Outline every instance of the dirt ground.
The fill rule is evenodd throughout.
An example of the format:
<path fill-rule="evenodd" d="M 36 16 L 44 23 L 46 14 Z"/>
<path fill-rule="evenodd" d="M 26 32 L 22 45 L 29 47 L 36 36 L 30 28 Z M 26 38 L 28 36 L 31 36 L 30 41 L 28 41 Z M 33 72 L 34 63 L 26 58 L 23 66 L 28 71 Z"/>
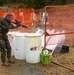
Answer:
<path fill-rule="evenodd" d="M 56 53 L 55 51 L 52 57 L 52 60 L 56 62 L 64 65 L 72 69 L 73 69 L 73 71 L 72 71 L 68 69 L 55 64 L 50 61 L 50 64 L 46 65 L 41 64 L 43 63 L 32 64 L 28 63 L 24 60 L 18 60 L 13 57 L 11 58 L 14 59 L 15 59 L 15 63 L 10 65 L 11 66 L 7 67 L 1 66 L 1 61 L 0 64 L 0 75 L 9 75 L 7 74 L 12 75 L 74 75 L 74 52 L 74 48 L 70 47 L 70 51 L 67 53 Z"/>
<path fill-rule="evenodd" d="M 36 63 L 34 64 L 28 63 L 24 60 L 19 60 L 15 59 L 14 55 L 13 57 L 11 58 L 15 60 L 15 63 L 10 65 L 11 66 L 7 67 L 1 66 L 1 61 L 0 64 L 0 75 L 74 75 L 74 47 L 73 49 L 72 44 L 68 45 L 70 46 L 69 52 L 67 53 L 58 53 L 54 52 L 52 57 L 52 61 L 54 61 L 68 67 L 72 69 L 73 69 L 73 71 L 69 69 L 62 67 L 51 62 L 51 58 L 50 60 L 50 64 L 46 65 L 44 65 L 40 62 L 41 63 Z M 35 32 L 36 30 L 34 27 L 31 31 L 30 29 L 31 32 Z"/>

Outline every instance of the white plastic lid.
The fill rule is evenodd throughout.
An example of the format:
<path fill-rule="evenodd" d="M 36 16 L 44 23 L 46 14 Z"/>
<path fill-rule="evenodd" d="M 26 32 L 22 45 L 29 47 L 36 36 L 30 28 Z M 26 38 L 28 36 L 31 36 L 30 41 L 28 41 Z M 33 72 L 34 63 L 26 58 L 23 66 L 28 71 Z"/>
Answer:
<path fill-rule="evenodd" d="M 24 36 L 26 36 L 30 37 L 28 36 L 32 37 L 31 36 L 33 37 L 34 36 L 41 36 L 41 34 L 37 33 L 29 33 Z"/>
<path fill-rule="evenodd" d="M 14 35 L 20 37 L 18 36 L 22 37 L 20 36 L 24 36 L 28 33 L 17 33 Z"/>
<path fill-rule="evenodd" d="M 14 32 L 8 32 L 7 35 L 16 35 L 14 34 L 19 33 L 21 32 L 16 32 L 12 31 Z"/>

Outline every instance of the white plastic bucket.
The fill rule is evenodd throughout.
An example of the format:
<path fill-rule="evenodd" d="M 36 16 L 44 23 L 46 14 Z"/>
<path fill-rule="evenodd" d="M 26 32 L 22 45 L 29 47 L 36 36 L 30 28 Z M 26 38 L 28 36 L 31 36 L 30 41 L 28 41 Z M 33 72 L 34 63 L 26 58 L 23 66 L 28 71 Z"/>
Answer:
<path fill-rule="evenodd" d="M 25 43 L 26 45 L 25 38 L 25 34 L 28 34 L 26 33 L 17 33 L 19 34 L 15 34 L 15 49 L 14 53 L 15 59 L 22 60 L 26 59 L 25 58 L 25 54 L 26 50 L 25 51 L 26 48 Z"/>
<path fill-rule="evenodd" d="M 25 36 L 26 38 L 26 62 L 31 63 L 39 63 L 40 61 L 40 54 L 42 50 L 41 45 L 41 34 L 33 33 L 29 33 Z"/>
<path fill-rule="evenodd" d="M 10 45 L 12 49 L 11 50 L 11 56 L 14 56 L 15 44 L 15 39 L 14 35 L 19 32 L 8 32 L 7 34 L 9 42 L 10 42 Z"/>

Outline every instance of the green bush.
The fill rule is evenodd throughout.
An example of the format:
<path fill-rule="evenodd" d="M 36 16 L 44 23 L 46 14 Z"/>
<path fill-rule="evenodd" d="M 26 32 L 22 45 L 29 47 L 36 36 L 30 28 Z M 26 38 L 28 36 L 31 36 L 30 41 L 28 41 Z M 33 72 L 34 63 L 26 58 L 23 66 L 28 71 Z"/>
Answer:
<path fill-rule="evenodd" d="M 15 4 L 13 3 L 20 4 L 25 4 L 27 6 L 25 7 L 30 7 L 36 9 L 38 9 L 44 7 L 46 5 L 59 5 L 66 4 L 66 0 L 0 0 L 0 5 L 9 4 Z"/>
<path fill-rule="evenodd" d="M 51 5 L 61 5 L 66 4 L 66 0 L 47 0 L 47 3 Z"/>
<path fill-rule="evenodd" d="M 0 0 L 0 5 L 4 5 L 6 2 L 6 0 Z"/>
<path fill-rule="evenodd" d="M 56 3 L 61 5 L 66 4 L 66 0 L 56 0 Z"/>
<path fill-rule="evenodd" d="M 38 9 L 44 7 L 46 4 L 46 0 L 26 0 L 25 3 L 25 4 L 27 7 L 31 7 L 35 9 Z"/>

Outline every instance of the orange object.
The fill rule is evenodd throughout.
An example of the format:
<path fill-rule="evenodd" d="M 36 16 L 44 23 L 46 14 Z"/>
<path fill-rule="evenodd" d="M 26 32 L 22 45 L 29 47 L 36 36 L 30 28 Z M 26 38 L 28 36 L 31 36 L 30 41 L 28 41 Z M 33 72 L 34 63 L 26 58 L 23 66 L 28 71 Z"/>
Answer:
<path fill-rule="evenodd" d="M 73 16 L 74 11 L 73 8 L 74 10 L 74 5 L 70 6 L 72 5 L 66 5 L 64 6 L 46 6 L 45 9 L 45 13 L 49 13 L 48 14 L 49 25 L 48 23 L 47 25 L 45 20 L 45 28 L 44 32 L 45 30 L 44 43 L 44 48 L 42 49 L 45 49 L 46 45 L 46 37 L 49 36 L 61 35 L 65 34 L 66 36 L 65 43 L 69 43 L 74 42 L 74 24 L 73 26 L 74 22 L 74 14 Z M 51 34 L 48 34 L 46 30 L 49 29 L 51 29 L 49 30 L 54 29 L 54 32 L 60 31 L 59 32 L 61 33 L 57 34 L 53 34 L 55 33 Z M 61 31 L 65 30 L 64 31 L 66 32 L 62 33 L 61 32 Z M 68 35 L 69 35 L 69 36 L 68 37 Z"/>

